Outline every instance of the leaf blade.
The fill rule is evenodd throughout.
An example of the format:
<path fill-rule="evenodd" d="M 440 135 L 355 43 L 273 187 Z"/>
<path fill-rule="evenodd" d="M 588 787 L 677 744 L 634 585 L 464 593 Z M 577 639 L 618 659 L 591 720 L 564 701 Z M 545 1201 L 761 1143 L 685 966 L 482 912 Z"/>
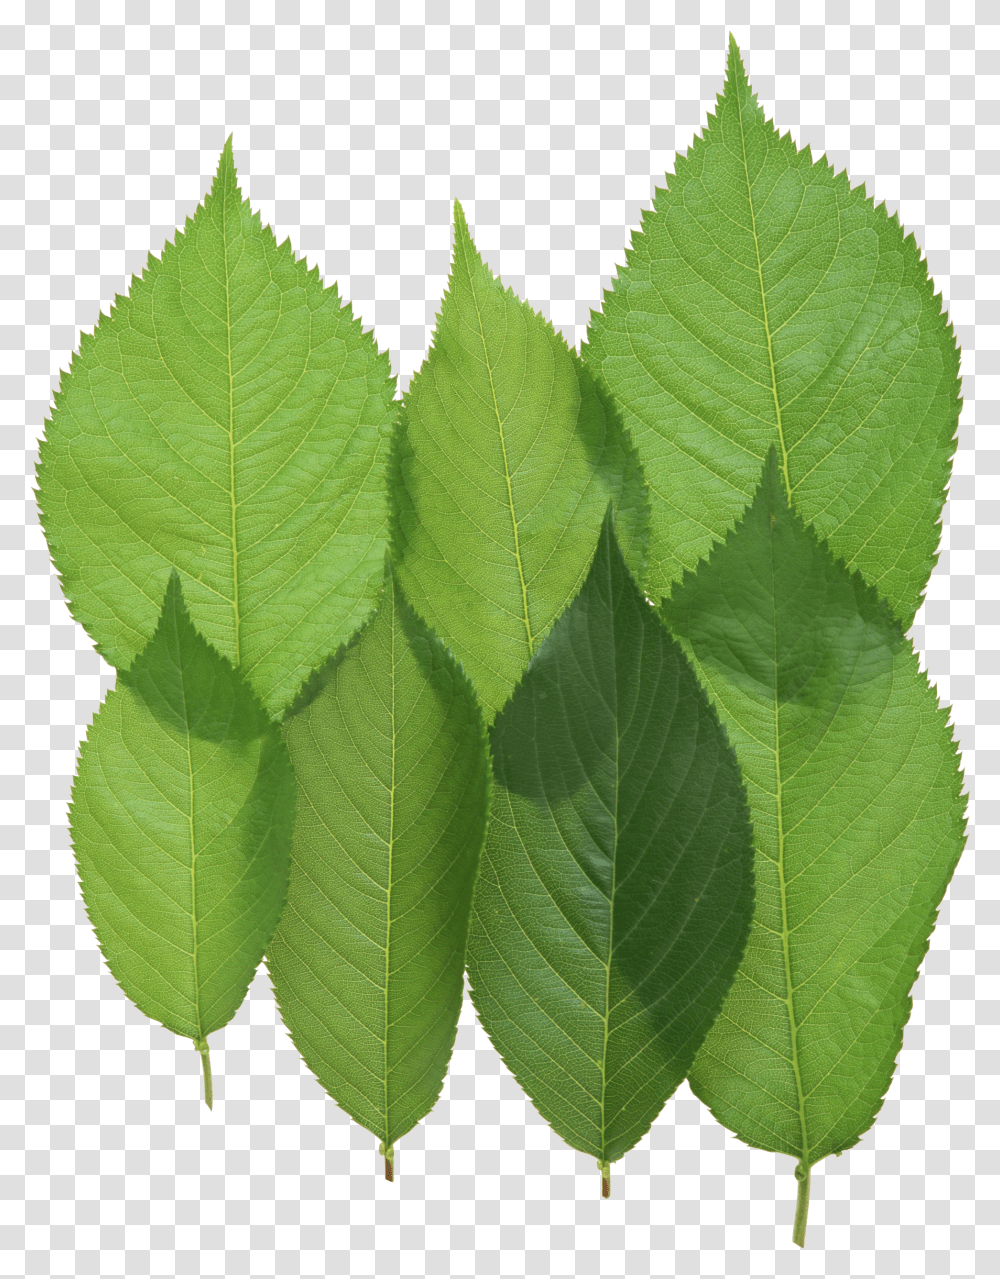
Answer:
<path fill-rule="evenodd" d="M 640 567 L 645 550 L 646 499 L 638 461 L 607 399 L 552 325 L 503 287 L 480 258 L 456 200 L 453 266 L 428 358 L 410 386 L 394 439 L 394 560 L 407 596 L 462 662 L 476 685 L 488 719 L 502 706 L 547 630 L 582 584 L 609 497 L 618 505 L 622 540 L 631 563 Z"/>
<path fill-rule="evenodd" d="M 838 561 L 786 502 L 774 452 L 754 501 L 737 527 L 693 576 L 689 574 L 662 607 L 727 726 L 746 780 L 757 845 L 758 897 L 747 953 L 719 1020 L 709 1033 L 689 1076 L 693 1088 L 720 1121 L 749 1144 L 794 1155 L 802 1169 L 857 1142 L 877 1116 L 893 1072 L 911 1005 L 910 994 L 941 899 L 965 843 L 962 780 L 950 728 L 900 626 L 872 588 Z"/>
<path fill-rule="evenodd" d="M 287 888 L 294 796 L 291 766 L 279 733 L 246 682 L 195 630 L 185 608 L 178 575 L 170 577 L 159 622 L 151 640 L 100 708 L 83 745 L 70 808 L 70 827 L 84 901 L 108 965 L 123 991 L 143 1012 L 177 1034 L 201 1041 L 227 1023 L 241 1004 L 279 916 Z"/>
<path fill-rule="evenodd" d="M 514 1076 L 561 1137 L 606 1165 L 638 1142 L 684 1075 L 735 971 L 749 925 L 752 895 L 751 846 L 745 803 L 731 750 L 685 659 L 637 590 L 616 543 L 608 517 L 585 585 L 551 632 L 491 732 L 495 785 L 483 864 L 476 890 L 468 963 L 472 995 L 481 1021 Z"/>
<path fill-rule="evenodd" d="M 225 144 L 211 191 L 174 239 L 82 342 L 56 399 L 40 450 L 38 497 L 43 527 L 71 609 L 111 663 L 128 666 L 153 631 L 169 573 L 178 568 L 194 624 L 223 655 L 242 667 L 275 717 L 306 678 L 368 615 L 379 589 L 387 534 L 383 468 L 385 438 L 394 416 L 388 361 L 331 289 L 262 224 L 238 190 L 231 138 Z"/>
<path fill-rule="evenodd" d="M 307 1064 L 338 1104 L 379 1138 L 390 1161 L 392 1145 L 431 1109 L 439 1094 L 455 1036 L 460 1006 L 468 916 L 485 828 L 490 779 L 482 719 L 470 683 L 436 637 L 416 617 L 390 573 L 381 607 L 370 624 L 312 681 L 286 723 L 286 737 L 299 781 L 299 813 L 288 907 L 268 952 L 268 964 L 282 1016 Z"/>
<path fill-rule="evenodd" d="M 960 410 L 957 346 L 915 241 L 857 188 L 765 121 L 731 37 L 726 87 L 708 126 L 677 165 L 667 188 L 658 191 L 600 313 L 595 313 L 582 355 L 612 390 L 641 455 L 654 500 L 650 536 L 650 588 L 663 596 L 743 515 L 772 442 L 778 449 L 789 497 L 835 552 L 876 586 L 907 625 L 912 621 L 936 558 L 940 517 Z"/>

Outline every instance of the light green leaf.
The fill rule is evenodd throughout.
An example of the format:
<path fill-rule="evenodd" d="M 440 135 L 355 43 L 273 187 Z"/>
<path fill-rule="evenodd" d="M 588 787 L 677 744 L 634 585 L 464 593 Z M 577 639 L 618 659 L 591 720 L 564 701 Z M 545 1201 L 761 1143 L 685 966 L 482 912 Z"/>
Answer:
<path fill-rule="evenodd" d="M 112 974 L 141 1011 L 178 1035 L 190 1037 L 203 1056 L 207 1104 L 213 1104 L 206 1037 L 226 1024 L 240 1006 L 280 915 L 287 891 L 295 793 L 293 770 L 279 732 L 245 680 L 194 630 L 185 606 L 177 573 L 170 576 L 155 633 L 130 670 L 118 672 L 118 683 L 94 719 L 83 745 L 70 808 L 70 828 L 85 906 Z"/>
<path fill-rule="evenodd" d="M 490 772 L 483 722 L 472 687 L 450 654 L 410 609 L 390 573 L 380 610 L 356 640 L 311 681 L 286 723 L 286 738 L 299 782 L 298 813 L 288 905 L 267 955 L 281 1014 L 300 1053 L 323 1087 L 354 1119 L 378 1137 L 391 1181 L 394 1143 L 428 1113 L 438 1098 L 454 1041 L 462 997 L 464 960 L 473 888 L 483 842 L 489 804 Z"/>
<path fill-rule="evenodd" d="M 682 653 L 635 586 L 616 543 L 609 512 L 586 584 L 547 638 L 491 732 L 495 785 L 483 864 L 476 891 L 468 962 L 473 1001 L 493 1044 L 538 1109 L 565 1141 L 599 1160 L 605 1196 L 609 1193 L 609 1165 L 638 1142 L 682 1079 L 722 1002 L 743 952 L 752 911 L 752 846 L 745 799 L 732 749 Z"/>
<path fill-rule="evenodd" d="M 736 750 L 749 796 L 757 852 L 755 917 L 747 952 L 732 990 L 690 1073 L 691 1084 L 719 1121 L 751 1145 L 796 1156 L 801 1189 L 795 1241 L 803 1244 L 811 1165 L 856 1143 L 874 1121 L 890 1082 L 911 1005 L 910 993 L 939 905 L 965 842 L 963 782 L 950 726 L 898 622 L 858 573 L 849 571 L 787 505 L 778 457 L 772 452 L 761 486 L 744 518 L 694 575 L 688 574 L 662 609 L 716 705 Z"/>
<path fill-rule="evenodd" d="M 776 446 L 785 493 L 834 551 L 873 584 L 908 628 L 920 601 L 937 553 L 940 514 L 953 451 L 959 410 L 958 350 L 914 238 L 858 188 L 767 121 L 750 88 L 735 41 L 730 42 L 727 84 L 707 128 L 677 164 L 667 189 L 658 190 L 600 314 L 594 314 L 583 359 L 605 380 L 635 441 L 653 497 L 647 589 L 659 598 L 735 524 L 755 489 L 767 451 Z"/>
<path fill-rule="evenodd" d="M 82 342 L 60 389 L 40 452 L 39 502 L 44 530 L 74 617 L 86 628 L 109 663 L 127 666 L 152 635 L 170 570 L 177 566 L 194 624 L 206 639 L 245 673 L 275 718 L 308 676 L 369 614 L 380 587 L 387 533 L 383 446 L 395 414 L 388 361 L 337 296 L 262 223 L 239 192 L 229 138 L 211 192 L 158 260 L 151 256 L 145 272 Z"/>
<path fill-rule="evenodd" d="M 395 541 L 399 579 L 410 601 L 460 659 L 475 684 L 489 722 L 506 700 L 544 635 L 583 582 L 609 498 L 617 503 L 619 532 L 630 564 L 641 571 L 647 514 L 644 485 L 630 442 L 588 373 L 551 324 L 497 281 L 476 252 L 461 207 L 456 202 L 453 267 L 428 358 L 409 388 L 394 441 Z"/>

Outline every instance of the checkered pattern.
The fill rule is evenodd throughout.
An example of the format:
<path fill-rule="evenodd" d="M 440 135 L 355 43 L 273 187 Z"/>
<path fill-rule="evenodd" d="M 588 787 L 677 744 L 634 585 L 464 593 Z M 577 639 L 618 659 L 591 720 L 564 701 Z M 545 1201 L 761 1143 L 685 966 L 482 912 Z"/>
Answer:
<path fill-rule="evenodd" d="M 1000 811 L 1000 473 L 998 384 L 1000 136 L 998 7 L 987 0 L 655 0 L 532 0 L 201 3 L 196 0 L 5 0 L 0 39 L 2 426 L 0 625 L 3 994 L 3 1274 L 98 1276 L 451 1275 L 985 1275 L 998 1273 L 997 906 L 996 850 Z M 36 520 L 30 479 L 51 391 L 79 336 L 200 200 L 231 130 L 245 194 L 353 303 L 406 383 L 423 356 L 449 265 L 450 201 L 459 196 L 488 263 L 576 342 L 653 189 L 701 123 L 722 83 L 725 37 L 732 29 L 767 112 L 900 212 L 925 249 L 963 345 L 965 407 L 940 559 L 913 635 L 958 727 L 972 802 L 970 841 L 931 944 L 895 1081 L 877 1125 L 858 1148 L 816 1169 L 808 1251 L 791 1246 L 792 1160 L 743 1148 L 682 1087 L 646 1140 L 614 1168 L 614 1199 L 600 1203 L 596 1167 L 561 1144 L 521 1095 L 465 1006 L 450 1077 L 437 1110 L 399 1145 L 399 1181 L 385 1184 L 371 1137 L 349 1123 L 298 1062 L 260 975 L 234 1023 L 215 1037 L 216 1111 L 201 1107 L 197 1054 L 133 1009 L 104 968 L 77 894 L 64 819 L 77 744 L 113 677 L 68 615 Z"/>

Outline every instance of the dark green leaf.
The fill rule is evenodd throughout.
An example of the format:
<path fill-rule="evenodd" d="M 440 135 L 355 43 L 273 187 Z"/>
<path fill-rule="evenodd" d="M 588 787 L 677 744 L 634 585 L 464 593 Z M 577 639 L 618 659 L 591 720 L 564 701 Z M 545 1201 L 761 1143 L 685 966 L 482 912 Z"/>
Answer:
<path fill-rule="evenodd" d="M 746 803 L 732 750 L 686 659 L 632 581 L 617 545 L 608 514 L 586 584 L 546 640 L 490 734 L 496 781 L 469 947 L 469 969 L 473 998 L 482 1023 L 511 1071 L 559 1136 L 606 1167 L 640 1140 L 681 1080 L 720 1006 L 740 959 L 752 910 L 752 850 Z"/>

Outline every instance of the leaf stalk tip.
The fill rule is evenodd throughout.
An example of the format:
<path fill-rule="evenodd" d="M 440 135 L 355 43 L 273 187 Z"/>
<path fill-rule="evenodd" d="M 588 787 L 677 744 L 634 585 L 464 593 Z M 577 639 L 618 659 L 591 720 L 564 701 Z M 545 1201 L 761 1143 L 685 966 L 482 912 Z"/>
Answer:
<path fill-rule="evenodd" d="M 798 1188 L 795 1217 L 793 1228 L 793 1242 L 801 1248 L 805 1248 L 805 1239 L 811 1187 L 811 1169 L 800 1162 L 796 1166 L 794 1174 L 798 1183 Z"/>
<path fill-rule="evenodd" d="M 610 1179 L 610 1161 L 598 1161 L 598 1166 L 601 1176 L 601 1197 L 608 1200 L 611 1196 Z"/>
<path fill-rule="evenodd" d="M 384 1158 L 384 1176 L 386 1181 L 391 1183 L 394 1182 L 394 1149 L 392 1145 L 386 1146 L 384 1142 L 379 1144 L 379 1152 Z"/>
<path fill-rule="evenodd" d="M 204 1084 L 204 1100 L 209 1110 L 213 1110 L 213 1084 L 209 1048 L 205 1039 L 195 1038 L 193 1042 L 196 1049 L 199 1053 L 202 1061 Z"/>

